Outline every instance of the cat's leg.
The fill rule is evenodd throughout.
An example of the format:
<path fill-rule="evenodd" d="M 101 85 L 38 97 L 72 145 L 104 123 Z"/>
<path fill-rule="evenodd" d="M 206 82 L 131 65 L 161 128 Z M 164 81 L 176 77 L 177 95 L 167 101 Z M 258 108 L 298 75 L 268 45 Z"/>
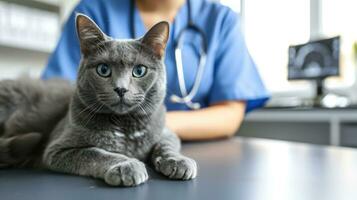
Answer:
<path fill-rule="evenodd" d="M 165 129 L 163 136 L 160 140 L 155 146 L 152 153 L 151 160 L 156 170 L 166 176 L 172 179 L 176 179 L 187 180 L 195 178 L 197 174 L 197 166 L 196 162 L 192 159 L 185 156 L 180 153 L 180 141 L 178 137 L 168 129 Z"/>
<path fill-rule="evenodd" d="M 3 123 L 0 122 L 0 167 L 34 167 L 32 161 L 34 161 L 40 156 L 35 154 L 40 150 L 41 146 L 45 141 L 45 137 L 41 131 L 41 134 L 37 128 L 33 128 L 36 123 L 36 117 L 32 117 L 23 109 L 19 108 L 10 114 L 9 108 L 6 115 L 2 115 Z M 2 114 L 6 113 L 3 108 Z"/>
<path fill-rule="evenodd" d="M 7 120 L 4 125 L 4 136 L 9 137 L 24 134 L 31 132 L 39 132 L 43 133 L 43 131 L 41 131 L 37 128 L 34 127 L 40 127 L 40 124 L 44 127 L 48 125 L 47 121 L 43 120 L 40 119 L 40 114 L 26 108 L 19 108 L 11 114 Z"/>
<path fill-rule="evenodd" d="M 51 147 L 45 152 L 44 159 L 45 165 L 50 169 L 55 171 L 99 178 L 104 179 L 107 184 L 114 186 L 135 186 L 145 182 L 149 178 L 144 163 L 134 158 L 130 158 L 124 155 L 119 154 L 106 151 L 102 149 L 94 147 L 86 148 L 56 148 L 56 145 Z"/>
<path fill-rule="evenodd" d="M 4 135 L 5 131 L 5 124 L 6 122 L 9 118 L 13 112 L 13 108 L 11 106 L 7 105 L 9 103 L 3 102 L 5 100 L 1 97 L 3 96 L 0 96 L 0 136 Z"/>
<path fill-rule="evenodd" d="M 18 167 L 24 165 L 31 157 L 33 153 L 39 145 L 42 138 L 41 134 L 37 133 L 27 133 L 29 134 L 25 134 L 11 137 L 7 138 L 3 137 L 0 138 L 0 168 L 17 166 L 15 167 Z"/>

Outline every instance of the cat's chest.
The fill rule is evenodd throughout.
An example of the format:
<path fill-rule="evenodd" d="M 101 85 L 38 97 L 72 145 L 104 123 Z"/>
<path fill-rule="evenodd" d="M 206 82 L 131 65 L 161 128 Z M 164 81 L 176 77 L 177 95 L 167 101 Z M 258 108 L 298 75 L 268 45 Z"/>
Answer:
<path fill-rule="evenodd" d="M 134 157 L 143 160 L 147 157 L 151 150 L 156 140 L 151 136 L 149 132 L 143 131 L 137 131 L 129 134 L 125 134 L 119 131 L 110 131 L 104 133 L 105 135 L 99 144 L 99 147 L 108 151 L 123 154 L 130 157 Z"/>

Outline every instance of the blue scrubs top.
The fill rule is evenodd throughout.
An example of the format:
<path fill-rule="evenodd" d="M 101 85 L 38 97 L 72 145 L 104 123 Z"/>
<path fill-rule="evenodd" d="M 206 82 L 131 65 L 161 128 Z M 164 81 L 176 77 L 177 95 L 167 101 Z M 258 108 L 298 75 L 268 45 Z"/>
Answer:
<path fill-rule="evenodd" d="M 241 30 L 240 18 L 237 14 L 227 7 L 220 4 L 204 0 L 190 0 L 192 17 L 195 24 L 203 30 L 207 37 L 208 53 L 203 79 L 196 96 L 194 97 L 193 102 L 199 102 L 203 108 L 218 102 L 233 100 L 241 100 L 247 102 L 247 106 L 246 111 L 263 106 L 269 97 L 269 94 L 264 86 L 254 63 L 247 49 Z M 48 79 L 54 77 L 59 77 L 75 81 L 80 60 L 80 50 L 75 28 L 75 12 L 83 13 L 91 17 L 107 35 L 117 39 L 131 38 L 130 9 L 130 0 L 82 0 L 76 7 L 63 28 L 63 32 L 61 36 L 58 44 L 54 52 L 51 56 L 44 72 L 41 78 Z M 168 43 L 165 61 L 167 69 L 167 97 L 165 101 L 168 110 L 188 110 L 189 108 L 184 104 L 172 103 L 169 97 L 173 94 L 180 94 L 175 62 L 174 57 L 174 44 L 180 31 L 187 25 L 188 17 L 188 9 L 186 5 L 180 8 L 170 29 L 170 38 Z M 188 91 L 190 91 L 193 85 L 197 71 L 199 60 L 199 52 L 200 38 L 198 34 L 193 32 L 189 32 L 184 36 L 183 59 L 184 75 Z M 135 37 L 140 37 L 145 34 L 146 29 L 138 11 L 135 7 L 134 14 Z"/>

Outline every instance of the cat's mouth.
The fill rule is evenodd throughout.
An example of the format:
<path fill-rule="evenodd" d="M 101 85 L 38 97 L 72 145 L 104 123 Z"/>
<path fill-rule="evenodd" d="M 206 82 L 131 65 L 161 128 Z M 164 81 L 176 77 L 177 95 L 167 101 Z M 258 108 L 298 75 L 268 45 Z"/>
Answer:
<path fill-rule="evenodd" d="M 121 105 L 123 103 L 121 102 L 117 102 L 113 103 L 109 106 L 114 107 Z"/>
<path fill-rule="evenodd" d="M 125 113 L 130 111 L 136 107 L 136 104 L 128 101 L 129 100 L 127 100 L 123 98 L 122 98 L 117 101 L 110 104 L 111 109 L 114 111 L 118 113 Z"/>
<path fill-rule="evenodd" d="M 110 105 L 111 107 L 115 107 L 122 106 L 131 107 L 132 105 L 132 104 L 128 102 L 125 98 L 119 98 L 118 100 Z"/>
<path fill-rule="evenodd" d="M 125 106 L 129 107 L 133 106 L 127 103 L 123 100 L 122 99 L 118 101 L 111 104 L 110 106 L 112 107 Z"/>
<path fill-rule="evenodd" d="M 132 97 L 118 97 L 110 99 L 99 99 L 99 101 L 100 101 L 112 112 L 119 114 L 124 114 L 130 112 L 134 110 L 142 103 L 143 99 L 143 98 L 136 96 Z"/>

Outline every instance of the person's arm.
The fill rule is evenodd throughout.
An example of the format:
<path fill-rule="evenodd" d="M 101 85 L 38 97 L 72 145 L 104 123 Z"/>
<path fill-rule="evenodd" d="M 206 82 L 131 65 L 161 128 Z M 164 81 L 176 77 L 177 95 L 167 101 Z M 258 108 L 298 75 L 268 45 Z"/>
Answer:
<path fill-rule="evenodd" d="M 219 30 L 218 47 L 214 54 L 215 63 L 214 80 L 207 98 L 208 108 L 204 108 L 196 111 L 181 111 L 169 112 L 167 115 L 167 126 L 177 133 L 182 140 L 204 140 L 221 138 L 233 136 L 243 120 L 245 113 L 257 108 L 262 107 L 269 97 L 269 95 L 260 77 L 256 66 L 249 53 L 240 28 L 240 24 L 239 15 L 228 9 L 224 9 L 221 13 L 223 16 Z"/>
<path fill-rule="evenodd" d="M 173 111 L 167 113 L 166 121 L 166 125 L 178 135 L 184 141 L 216 139 L 221 138 L 229 137 L 233 136 L 239 127 L 244 117 L 246 104 L 245 102 L 237 101 L 225 101 L 227 102 L 222 102 L 203 109 L 192 111 Z"/>

